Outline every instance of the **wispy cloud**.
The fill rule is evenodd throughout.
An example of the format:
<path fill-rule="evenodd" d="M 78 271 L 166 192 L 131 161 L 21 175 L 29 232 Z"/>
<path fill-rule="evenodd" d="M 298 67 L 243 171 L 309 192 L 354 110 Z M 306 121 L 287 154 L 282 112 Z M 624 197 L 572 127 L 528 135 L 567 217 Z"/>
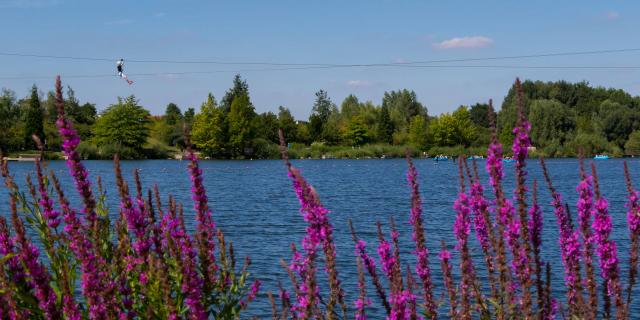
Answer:
<path fill-rule="evenodd" d="M 156 14 L 155 12 L 153 16 L 156 18 L 163 18 L 167 15 L 166 14 L 165 12 L 157 12 Z"/>
<path fill-rule="evenodd" d="M 120 19 L 116 20 L 108 21 L 104 24 L 107 25 L 128 25 L 133 23 L 135 21 L 132 19 Z"/>
<path fill-rule="evenodd" d="M 604 14 L 604 18 L 607 20 L 611 21 L 618 20 L 620 17 L 620 13 L 616 11 L 608 11 Z"/>
<path fill-rule="evenodd" d="M 370 87 L 374 85 L 374 83 L 370 81 L 366 80 L 350 80 L 348 81 L 347 82 L 347 86 L 354 87 Z"/>
<path fill-rule="evenodd" d="M 434 47 L 438 49 L 443 49 L 466 48 L 483 48 L 488 46 L 492 44 L 493 40 L 487 37 L 481 36 L 470 36 L 468 37 L 457 37 L 433 44 Z"/>
<path fill-rule="evenodd" d="M 58 0 L 0 0 L 0 8 L 16 8 L 23 9 L 40 8 L 53 6 L 58 4 L 62 1 Z"/>

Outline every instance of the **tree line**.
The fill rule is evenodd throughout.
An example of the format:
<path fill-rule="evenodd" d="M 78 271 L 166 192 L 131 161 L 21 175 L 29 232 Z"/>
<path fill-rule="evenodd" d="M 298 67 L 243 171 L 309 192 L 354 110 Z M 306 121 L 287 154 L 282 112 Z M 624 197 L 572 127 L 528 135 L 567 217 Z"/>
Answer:
<path fill-rule="evenodd" d="M 297 148 L 315 148 L 321 146 L 360 148 L 373 145 L 404 146 L 434 154 L 479 154 L 490 141 L 490 123 L 487 103 L 459 106 L 453 112 L 432 116 L 414 92 L 406 89 L 385 92 L 380 104 L 360 100 L 354 95 L 347 96 L 338 106 L 323 89 L 317 92 L 308 119 L 295 119 L 288 108 L 279 105 L 276 112 L 257 113 L 251 100 L 248 83 L 238 75 L 219 101 L 210 93 L 198 109 L 190 108 L 183 110 L 173 103 L 167 104 L 164 115 L 152 116 L 134 96 L 121 98 L 98 114 L 95 103 L 79 103 L 72 88 L 68 87 L 65 97 L 65 108 L 83 140 L 78 149 L 85 158 L 109 158 L 118 153 L 124 158 L 165 158 L 181 151 L 185 146 L 184 136 L 188 135 L 193 145 L 205 156 L 215 158 L 278 158 L 278 128 L 282 128 L 289 143 Z M 532 124 L 531 138 L 537 153 L 551 157 L 574 156 L 582 149 L 588 154 L 605 153 L 618 156 L 640 154 L 640 97 L 635 97 L 622 90 L 593 87 L 586 83 L 523 81 L 525 111 Z M 42 96 L 35 84 L 24 98 L 17 100 L 15 92 L 4 88 L 0 99 L 0 124 L 3 128 L 0 138 L 0 148 L 3 153 L 17 153 L 35 149 L 31 135 L 36 134 L 44 140 L 48 151 L 59 151 L 60 140 L 55 127 L 57 116 L 53 91 Z M 500 140 L 507 143 L 513 139 L 512 129 L 516 122 L 515 88 L 511 87 L 497 115 L 496 123 Z"/>

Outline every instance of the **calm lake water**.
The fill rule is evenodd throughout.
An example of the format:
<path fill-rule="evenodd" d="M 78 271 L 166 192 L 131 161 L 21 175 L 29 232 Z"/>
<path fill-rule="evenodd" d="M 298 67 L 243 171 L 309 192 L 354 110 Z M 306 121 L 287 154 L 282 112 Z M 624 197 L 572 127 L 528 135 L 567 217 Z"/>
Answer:
<path fill-rule="evenodd" d="M 216 223 L 234 244 L 239 259 L 248 254 L 252 261 L 251 272 L 264 282 L 259 299 L 250 306 L 249 314 L 263 318 L 270 317 L 271 310 L 266 295 L 267 291 L 275 292 L 279 281 L 290 288 L 288 278 L 279 263 L 280 259 L 290 260 L 290 245 L 293 241 L 299 246 L 306 225 L 299 213 L 299 205 L 282 161 L 201 161 L 206 186 Z M 367 241 L 370 254 L 377 259 L 376 220 L 384 223 L 386 232 L 389 220 L 392 216 L 398 224 L 403 260 L 413 264 L 411 230 L 408 220 L 410 208 L 409 191 L 406 180 L 407 165 L 403 159 L 381 160 L 294 160 L 293 162 L 318 191 L 324 205 L 331 211 L 330 218 L 334 226 L 340 276 L 346 290 L 350 307 L 357 296 L 357 277 L 353 242 L 349 233 L 347 220 L 352 219 L 360 237 Z M 458 191 L 457 168 L 451 161 L 438 163 L 423 159 L 414 161 L 418 171 L 424 205 L 424 218 L 431 265 L 438 297 L 444 293 L 437 254 L 442 238 L 449 244 L 449 249 L 453 251 L 454 238 L 452 228 L 455 218 L 452 206 Z M 189 192 L 190 186 L 186 161 L 156 160 L 152 161 L 122 161 L 124 173 L 139 167 L 144 187 L 152 187 L 155 182 L 163 195 L 171 194 L 185 204 L 187 225 L 192 228 L 196 225 Z M 621 264 L 622 277 L 626 285 L 629 246 L 625 204 L 626 200 L 622 160 L 596 161 L 603 194 L 610 202 L 610 212 L 614 225 L 612 239 L 617 242 Z M 534 178 L 539 181 L 539 197 L 544 213 L 543 259 L 552 263 L 552 279 L 556 298 L 563 299 L 563 274 L 557 242 L 558 229 L 540 167 L 536 159 L 528 162 L 529 182 Z M 559 159 L 547 161 L 555 186 L 570 205 L 575 217 L 576 187 L 579 180 L 577 159 Z M 112 161 L 86 161 L 92 180 L 99 174 L 103 179 L 112 216 L 117 214 L 118 200 Z M 74 203 L 79 202 L 63 161 L 52 161 L 49 165 L 60 177 Z M 34 171 L 33 163 L 12 162 L 9 167 L 18 181 L 24 184 L 24 177 Z M 369 315 L 382 319 L 381 309 L 371 285 L 367 283 L 369 296 L 373 302 Z M 512 194 L 514 164 L 505 164 L 506 180 L 505 190 Z M 470 238 L 477 269 L 481 269 L 481 254 L 473 231 Z M 639 160 L 629 159 L 633 182 L 640 183 Z M 0 214 L 8 214 L 7 192 L 3 187 L 0 192 Z M 485 162 L 481 159 L 478 163 L 484 184 L 487 180 L 484 168 Z M 636 302 L 635 313 L 640 312 L 640 308 Z M 454 273 L 458 273 L 458 267 L 454 264 Z M 635 297 L 639 297 L 640 290 L 636 290 Z"/>

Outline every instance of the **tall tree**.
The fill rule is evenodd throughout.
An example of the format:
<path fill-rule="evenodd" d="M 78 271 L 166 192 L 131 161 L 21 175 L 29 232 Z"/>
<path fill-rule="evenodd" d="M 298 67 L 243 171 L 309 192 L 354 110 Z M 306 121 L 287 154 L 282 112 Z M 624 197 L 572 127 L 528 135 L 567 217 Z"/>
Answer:
<path fill-rule="evenodd" d="M 362 115 L 358 116 L 353 116 L 350 120 L 345 131 L 344 136 L 344 141 L 354 146 L 359 146 L 364 144 L 368 142 L 370 138 L 369 131 L 365 123 L 364 119 Z"/>
<path fill-rule="evenodd" d="M 182 114 L 180 108 L 174 103 L 169 103 L 166 108 L 165 112 L 164 117 L 165 122 L 169 125 L 175 125 L 179 123 L 182 119 Z"/>
<path fill-rule="evenodd" d="M 471 120 L 476 126 L 484 128 L 488 128 L 489 127 L 488 104 L 480 103 L 476 103 L 470 107 L 469 111 Z"/>
<path fill-rule="evenodd" d="M 270 112 L 266 112 L 261 114 L 254 118 L 254 122 L 253 127 L 256 129 L 255 134 L 257 138 L 261 138 L 269 141 L 273 143 L 279 143 L 279 137 L 278 133 L 279 125 L 278 117 L 274 113 Z"/>
<path fill-rule="evenodd" d="M 138 104 L 136 97 L 132 95 L 124 99 L 118 97 L 118 103 L 110 106 L 104 110 L 96 122 L 94 128 L 94 141 L 99 145 L 114 145 L 117 147 L 127 147 L 137 151 L 141 150 L 147 139 L 149 132 L 150 115 L 148 111 Z"/>
<path fill-rule="evenodd" d="M 360 104 L 358 99 L 355 95 L 351 94 L 345 98 L 341 104 L 340 111 L 341 115 L 344 119 L 349 120 L 356 116 L 360 113 Z"/>
<path fill-rule="evenodd" d="M 396 91 L 386 92 L 385 91 L 381 105 L 387 107 L 396 130 L 402 130 L 407 128 L 412 118 L 417 115 L 427 116 L 427 109 L 418 100 L 414 91 L 413 92 L 405 89 Z"/>
<path fill-rule="evenodd" d="M 412 118 L 410 125 L 408 139 L 409 143 L 416 148 L 420 150 L 426 149 L 427 145 L 428 138 L 427 129 L 427 121 L 423 116 L 417 115 Z"/>
<path fill-rule="evenodd" d="M 314 140 L 326 140 L 333 137 L 334 132 L 330 132 L 327 130 L 329 119 L 331 115 L 337 113 L 337 107 L 328 96 L 326 91 L 320 90 L 315 94 L 316 98 L 312 110 L 313 112 L 309 119 Z M 332 128 L 333 130 L 338 128 Z"/>
<path fill-rule="evenodd" d="M 297 137 L 296 133 L 297 129 L 297 125 L 295 120 L 290 111 L 290 110 L 282 106 L 279 106 L 278 111 L 278 120 L 279 128 L 282 129 L 285 137 L 288 142 L 297 142 Z"/>
<path fill-rule="evenodd" d="M 625 154 L 635 156 L 640 155 L 640 131 L 636 130 L 630 134 L 628 141 L 625 144 Z"/>
<path fill-rule="evenodd" d="M 194 145 L 208 156 L 221 157 L 226 155 L 224 136 L 223 130 L 225 121 L 223 112 L 217 105 L 214 96 L 210 93 L 208 96 L 207 101 L 203 103 L 199 113 L 195 115 L 191 131 L 191 140 Z"/>
<path fill-rule="evenodd" d="M 36 135 L 42 139 L 45 139 L 44 128 L 43 122 L 44 112 L 39 100 L 38 89 L 34 83 L 31 90 L 31 95 L 29 99 L 29 103 L 27 109 L 25 113 L 25 121 L 24 142 L 26 147 L 33 149 L 36 147 L 35 143 L 32 138 L 32 135 Z"/>
<path fill-rule="evenodd" d="M 249 98 L 246 94 L 242 94 L 234 99 L 227 117 L 229 141 L 229 148 L 232 156 L 236 157 L 237 156 L 245 155 L 250 147 L 251 141 L 254 137 L 253 119 L 256 115 L 252 104 Z"/>
<path fill-rule="evenodd" d="M 20 115 L 20 111 L 16 103 L 15 92 L 3 88 L 0 98 L 0 126 L 3 128 L 0 132 L 0 153 L 4 153 L 12 150 L 16 150 L 20 149 L 23 143 L 23 135 L 22 130 L 24 129 L 21 121 L 19 121 Z"/>
<path fill-rule="evenodd" d="M 535 146 L 543 148 L 547 146 L 550 142 L 555 140 L 563 145 L 568 138 L 573 136 L 576 125 L 574 116 L 570 109 L 556 100 L 539 99 L 532 102 L 530 107 L 528 119 L 537 125 L 531 127 L 531 136 L 532 142 Z"/>
<path fill-rule="evenodd" d="M 393 141 L 393 134 L 394 130 L 393 123 L 391 120 L 389 113 L 388 106 L 382 104 L 379 114 L 377 124 L 377 131 L 378 141 L 391 144 Z"/>
<path fill-rule="evenodd" d="M 191 107 L 190 108 L 186 108 L 188 109 L 184 112 L 183 120 L 184 118 L 185 125 L 190 126 L 193 122 L 194 117 L 195 113 L 195 109 Z"/>
<path fill-rule="evenodd" d="M 456 143 L 468 147 L 475 138 L 476 136 L 476 131 L 475 126 L 472 121 L 468 110 L 464 105 L 455 110 L 452 115 L 455 121 L 455 127 L 456 133 L 455 137 Z"/>
<path fill-rule="evenodd" d="M 247 82 L 241 78 L 240 74 L 236 74 L 233 81 L 233 86 L 226 92 L 221 101 L 220 106 L 225 115 L 230 112 L 231 106 L 234 100 L 239 97 L 243 95 L 249 96 L 249 90 Z"/>

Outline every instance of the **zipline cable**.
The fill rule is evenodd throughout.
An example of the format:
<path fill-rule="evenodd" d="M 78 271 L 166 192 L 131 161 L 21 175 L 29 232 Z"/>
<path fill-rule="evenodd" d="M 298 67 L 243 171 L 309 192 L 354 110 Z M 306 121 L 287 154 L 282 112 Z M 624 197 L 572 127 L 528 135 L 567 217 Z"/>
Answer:
<path fill-rule="evenodd" d="M 426 68 L 441 69 L 542 69 L 562 69 L 577 70 L 581 69 L 588 70 L 639 70 L 640 66 L 562 66 L 564 65 L 550 66 L 520 65 L 378 65 L 374 67 L 389 67 L 411 69 L 422 69 Z M 262 71 L 278 71 L 299 70 L 322 69 L 349 68 L 366 67 L 364 66 L 303 66 L 301 67 L 273 68 L 227 70 L 194 71 L 153 73 L 131 73 L 130 76 L 142 77 L 155 76 L 189 75 L 227 73 L 236 73 Z M 7 80 L 36 79 L 46 79 L 54 77 L 52 76 L 2 76 L 0 79 Z M 78 75 L 60 75 L 65 78 L 101 78 L 118 76 L 114 74 Z"/>
<path fill-rule="evenodd" d="M 507 60 L 550 57 L 568 56 L 591 55 L 617 53 L 639 52 L 640 48 L 628 48 L 624 49 L 615 49 L 584 51 L 578 51 L 519 55 L 503 56 L 468 58 L 446 59 L 415 61 L 407 61 L 388 63 L 371 63 L 349 64 L 321 63 L 284 63 L 270 62 L 242 61 L 238 62 L 213 60 L 163 60 L 127 59 L 127 62 L 142 63 L 188 64 L 206 64 L 229 65 L 254 65 L 277 66 L 338 67 L 368 67 L 387 66 L 412 65 L 438 63 L 468 62 L 473 61 Z M 33 58 L 58 59 L 85 61 L 116 61 L 118 58 L 87 57 L 73 56 L 46 55 L 10 52 L 0 52 L 0 56 L 28 57 Z"/>

